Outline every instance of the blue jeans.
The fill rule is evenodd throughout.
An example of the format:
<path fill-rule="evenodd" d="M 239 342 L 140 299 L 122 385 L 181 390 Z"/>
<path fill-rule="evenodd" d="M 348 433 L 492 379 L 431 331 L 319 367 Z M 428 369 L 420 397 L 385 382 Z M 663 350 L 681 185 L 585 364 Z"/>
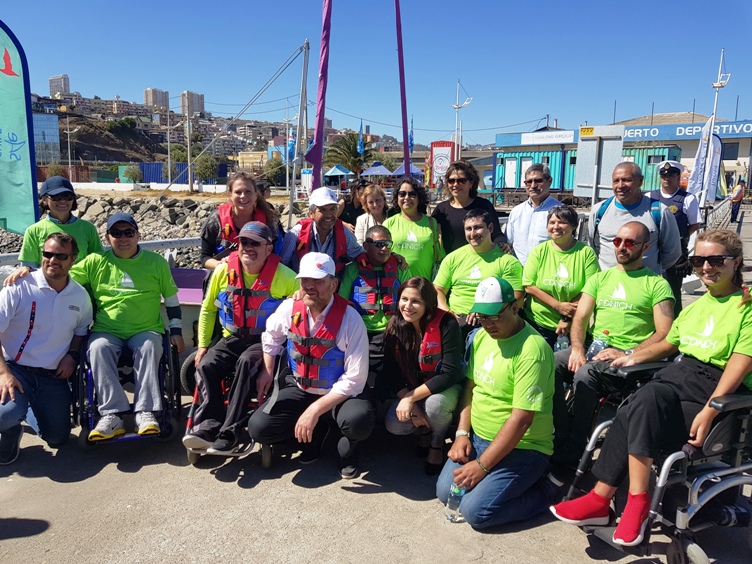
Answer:
<path fill-rule="evenodd" d="M 16 388 L 15 393 L 15 400 L 10 400 L 0 406 L 0 433 L 10 438 L 17 438 L 22 432 L 21 423 L 26 416 L 30 406 L 33 410 L 39 425 L 41 436 L 50 446 L 59 446 L 68 439 L 71 428 L 71 394 L 68 379 L 59 379 L 48 373 L 21 366 L 11 361 L 7 361 L 9 369 L 24 389 L 23 393 Z"/>
<path fill-rule="evenodd" d="M 460 506 L 460 510 L 467 523 L 477 529 L 484 529 L 530 518 L 547 510 L 553 501 L 557 492 L 555 486 L 545 475 L 549 457 L 539 451 L 522 449 L 513 449 L 506 457 L 491 469 L 489 474 L 463 496 Z M 453 471 L 463 465 L 448 459 L 437 481 L 437 498 L 446 505 L 450 487 L 454 480 Z M 473 461 L 486 450 L 491 443 L 473 434 L 473 447 L 469 460 Z"/>

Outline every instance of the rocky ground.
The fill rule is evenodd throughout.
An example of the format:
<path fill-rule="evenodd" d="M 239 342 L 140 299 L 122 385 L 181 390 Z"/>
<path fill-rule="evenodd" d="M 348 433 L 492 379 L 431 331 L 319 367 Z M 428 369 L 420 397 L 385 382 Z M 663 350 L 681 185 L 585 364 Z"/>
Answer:
<path fill-rule="evenodd" d="M 124 211 L 133 215 L 137 222 L 142 240 L 146 241 L 189 238 L 199 237 L 202 225 L 210 213 L 216 209 L 217 205 L 225 200 L 224 195 L 193 195 L 189 196 L 154 195 L 142 192 L 125 195 L 104 193 L 77 195 L 78 209 L 75 213 L 80 217 L 94 223 L 97 227 L 104 242 L 107 217 L 118 211 Z M 199 268 L 200 247 L 194 246 L 177 249 L 175 267 L 190 268 Z M 0 230 L 0 253 L 10 253 L 19 252 L 21 248 L 22 236 Z M 271 198 L 273 202 L 277 199 L 282 202 L 283 198 Z"/>

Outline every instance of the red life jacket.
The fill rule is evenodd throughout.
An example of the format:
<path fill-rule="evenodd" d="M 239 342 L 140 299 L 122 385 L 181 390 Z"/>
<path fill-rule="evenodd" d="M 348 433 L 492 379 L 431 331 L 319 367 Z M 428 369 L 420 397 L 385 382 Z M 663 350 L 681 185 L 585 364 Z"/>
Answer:
<path fill-rule="evenodd" d="M 232 202 L 227 202 L 218 206 L 218 211 L 220 227 L 220 242 L 226 249 L 230 245 L 238 243 L 238 235 L 239 231 L 234 222 L 232 215 L 233 206 Z M 266 213 L 258 207 L 255 207 L 252 221 L 259 221 L 265 224 L 267 223 Z"/>
<path fill-rule="evenodd" d="M 335 293 L 334 301 L 321 326 L 313 336 L 308 335 L 307 309 L 302 300 L 296 300 L 293 305 L 292 319 L 288 333 L 287 349 L 289 365 L 298 383 L 304 388 L 330 389 L 333 385 L 344 373 L 344 352 L 337 347 L 336 339 L 349 302 Z"/>
<path fill-rule="evenodd" d="M 398 276 L 399 264 L 394 256 L 391 256 L 383 266 L 383 270 L 375 270 L 368 259 L 366 254 L 362 253 L 353 261 L 359 266 L 359 274 L 353 282 L 350 298 L 359 314 L 363 315 L 372 314 L 382 310 L 385 315 L 392 315 L 396 309 L 397 293 L 400 283 Z M 379 304 L 379 296 L 382 296 Z"/>
<path fill-rule="evenodd" d="M 234 251 L 228 257 L 227 277 L 228 283 L 226 289 L 218 297 L 220 308 L 219 320 L 221 325 L 230 332 L 242 337 L 261 334 L 265 329 L 266 321 L 270 314 L 278 307 L 282 300 L 272 298 L 270 290 L 277 268 L 282 260 L 276 255 L 269 255 L 256 280 L 250 289 L 245 289 L 242 267 L 238 253 Z"/>
<path fill-rule="evenodd" d="M 348 261 L 347 252 L 347 242 L 344 225 L 342 221 L 337 219 L 333 227 L 334 233 L 335 256 L 333 258 L 335 265 L 335 273 L 339 278 Z M 298 243 L 296 249 L 296 253 L 299 260 L 310 251 L 313 237 L 313 227 L 314 221 L 310 218 L 300 219 L 301 230 L 298 236 Z"/>
<path fill-rule="evenodd" d="M 419 367 L 419 374 L 423 379 L 424 382 L 433 377 L 439 371 L 442 357 L 442 342 L 440 326 L 442 319 L 448 312 L 437 308 L 436 313 L 427 325 L 424 333 L 418 357 Z"/>

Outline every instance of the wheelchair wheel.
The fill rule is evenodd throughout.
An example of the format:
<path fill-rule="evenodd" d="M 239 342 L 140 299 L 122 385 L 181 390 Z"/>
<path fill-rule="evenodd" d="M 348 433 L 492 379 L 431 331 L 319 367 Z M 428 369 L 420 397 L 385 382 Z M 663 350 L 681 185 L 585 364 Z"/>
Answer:
<path fill-rule="evenodd" d="M 95 443 L 88 440 L 88 437 L 91 430 L 87 422 L 82 424 L 79 434 L 77 438 L 77 442 L 80 448 L 85 451 L 91 451 L 96 447 Z"/>
<path fill-rule="evenodd" d="M 272 463 L 272 446 L 268 444 L 261 444 L 261 456 L 262 468 L 267 469 L 271 467 Z"/>
<path fill-rule="evenodd" d="M 201 458 L 202 455 L 198 453 L 188 451 L 186 452 L 187 456 L 187 460 L 190 465 L 195 466 Z"/>
<path fill-rule="evenodd" d="M 666 555 L 668 564 L 710 564 L 709 558 L 699 545 L 690 541 L 684 541 L 677 539 L 672 539 L 672 543 L 668 546 Z"/>
<path fill-rule="evenodd" d="M 192 396 L 194 392 L 196 384 L 195 365 L 196 350 L 187 356 L 180 369 L 180 380 L 182 388 L 184 394 Z"/>
<path fill-rule="evenodd" d="M 170 417 L 165 423 L 161 430 L 161 432 L 157 435 L 156 439 L 161 442 L 167 442 L 173 439 L 178 433 L 180 429 L 179 423 L 176 418 Z"/>

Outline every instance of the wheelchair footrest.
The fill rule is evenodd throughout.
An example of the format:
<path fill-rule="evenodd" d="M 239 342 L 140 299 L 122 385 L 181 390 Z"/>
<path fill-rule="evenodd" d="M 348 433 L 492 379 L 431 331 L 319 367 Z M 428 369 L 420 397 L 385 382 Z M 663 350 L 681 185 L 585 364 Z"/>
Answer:
<path fill-rule="evenodd" d="M 621 545 L 613 542 L 613 536 L 616 526 L 599 527 L 587 526 L 581 528 L 585 533 L 594 535 L 597 538 L 608 544 L 612 547 L 622 552 L 638 556 L 646 556 L 650 554 L 649 545 L 649 536 L 639 545 L 631 547 Z"/>

